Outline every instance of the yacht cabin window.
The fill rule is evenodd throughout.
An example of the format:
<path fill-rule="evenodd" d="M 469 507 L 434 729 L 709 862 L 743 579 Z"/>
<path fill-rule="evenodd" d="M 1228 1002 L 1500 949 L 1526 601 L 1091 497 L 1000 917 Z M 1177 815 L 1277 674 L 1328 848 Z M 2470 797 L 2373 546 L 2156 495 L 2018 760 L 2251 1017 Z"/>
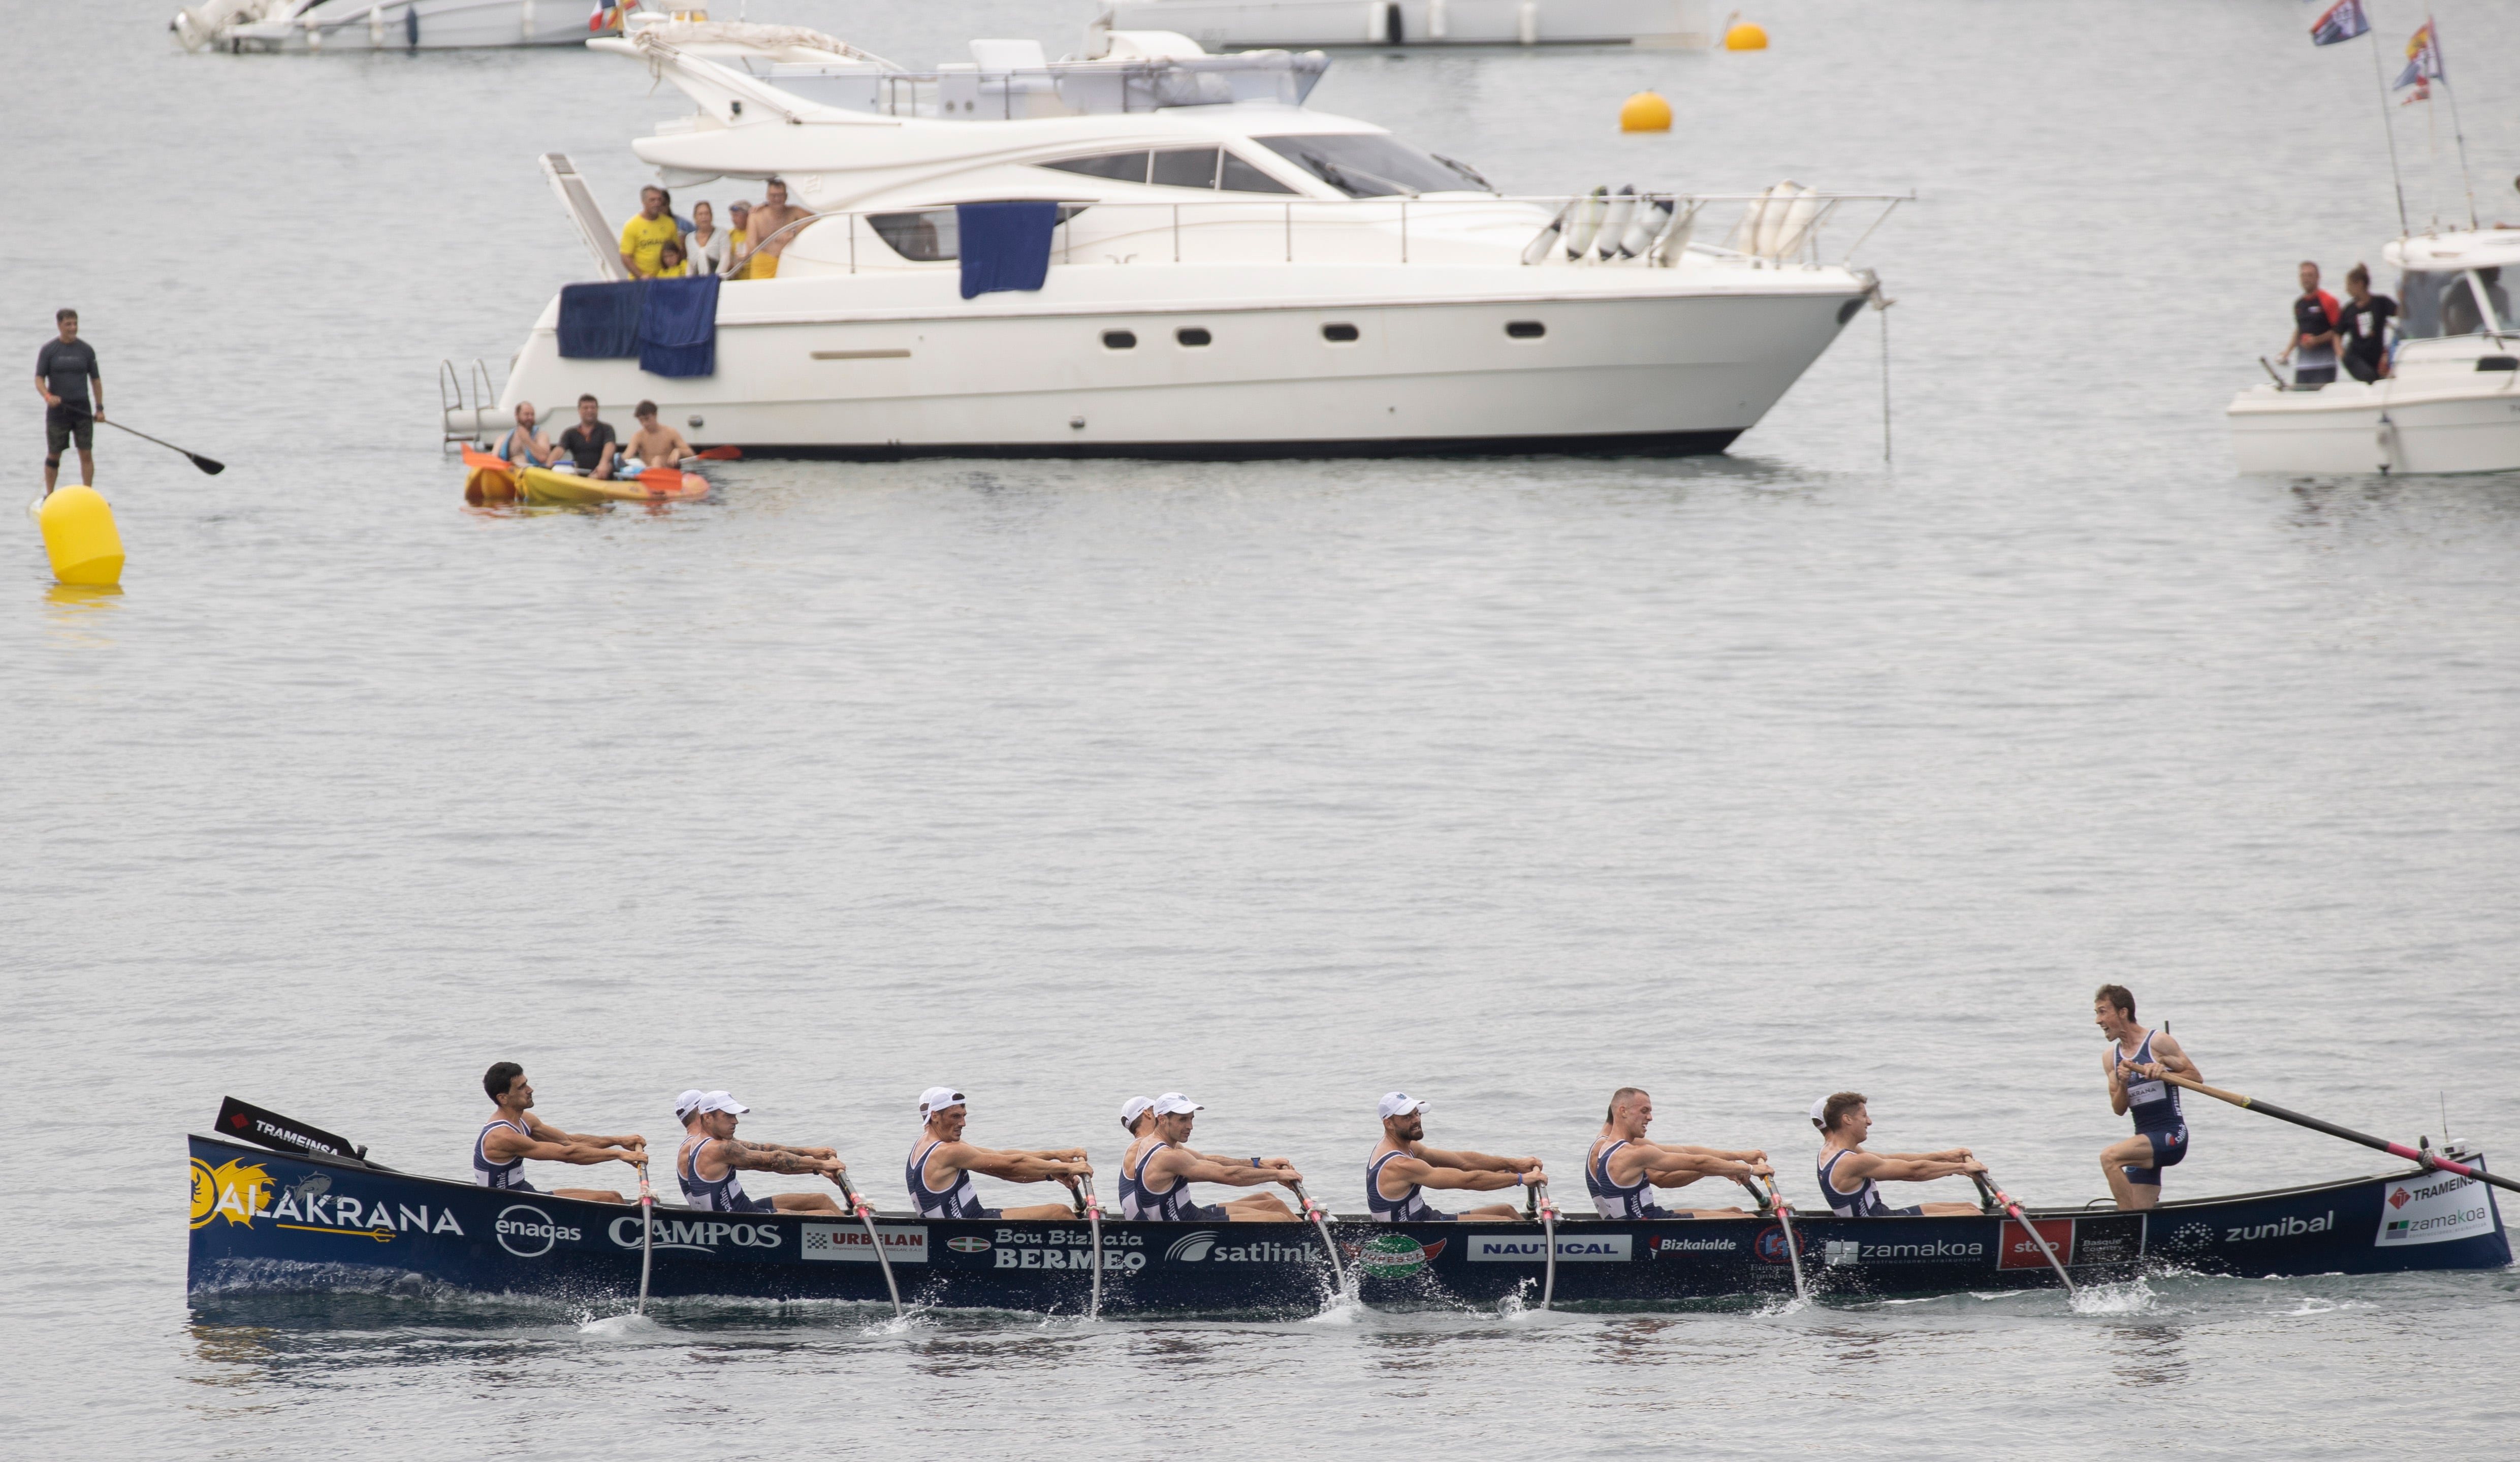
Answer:
<path fill-rule="evenodd" d="M 2514 324 L 2510 303 L 2498 267 L 2471 271 L 2408 271 L 2402 276 L 2400 295 L 2400 337 L 2408 340 L 2498 333 L 2511 330 Z"/>
<path fill-rule="evenodd" d="M 1421 151 L 1387 134 L 1322 134 L 1294 136 L 1257 137 L 1252 139 L 1355 199 L 1439 192 L 1494 192 L 1483 177 L 1464 165 Z"/>
<path fill-rule="evenodd" d="M 1229 151 L 1212 148 L 1197 148 L 1115 153 L 1046 162 L 1042 166 L 1074 174 L 1142 184 L 1248 193 L 1290 194 L 1294 191 Z"/>
<path fill-rule="evenodd" d="M 888 247 L 908 260 L 926 262 L 959 259 L 959 214 L 951 207 L 904 212 L 868 214 L 867 221 Z"/>

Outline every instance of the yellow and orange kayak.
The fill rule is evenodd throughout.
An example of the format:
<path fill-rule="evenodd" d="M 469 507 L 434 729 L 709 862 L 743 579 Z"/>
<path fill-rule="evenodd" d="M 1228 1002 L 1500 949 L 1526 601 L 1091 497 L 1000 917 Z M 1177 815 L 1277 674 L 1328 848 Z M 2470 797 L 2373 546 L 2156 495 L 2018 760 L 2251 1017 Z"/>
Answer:
<path fill-rule="evenodd" d="M 693 500 L 705 496 L 711 486 L 705 478 L 669 467 L 650 470 L 633 479 L 607 480 L 528 467 L 518 471 L 524 498 L 537 503 L 593 504 L 614 501 L 652 502 Z"/>

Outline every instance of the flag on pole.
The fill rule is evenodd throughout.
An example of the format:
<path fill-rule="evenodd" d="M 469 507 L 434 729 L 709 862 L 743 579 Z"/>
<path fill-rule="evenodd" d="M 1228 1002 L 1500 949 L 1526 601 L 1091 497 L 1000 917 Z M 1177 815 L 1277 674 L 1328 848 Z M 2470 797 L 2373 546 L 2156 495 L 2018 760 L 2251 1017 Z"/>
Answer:
<path fill-rule="evenodd" d="M 601 34 L 620 31 L 622 25 L 621 5 L 615 0 L 596 0 L 588 23 L 589 32 Z"/>
<path fill-rule="evenodd" d="M 2429 17 L 2426 23 L 2413 33 L 2407 46 L 2408 65 L 2393 84 L 2393 89 L 2403 89 L 2410 85 L 2429 91 L 2422 84 L 2428 79 L 2446 79 L 2434 22 Z"/>
<path fill-rule="evenodd" d="M 2362 9 L 2362 0 L 2338 0 L 2314 24 L 2311 34 L 2315 45 L 2330 45 L 2364 35 L 2370 27 Z"/>

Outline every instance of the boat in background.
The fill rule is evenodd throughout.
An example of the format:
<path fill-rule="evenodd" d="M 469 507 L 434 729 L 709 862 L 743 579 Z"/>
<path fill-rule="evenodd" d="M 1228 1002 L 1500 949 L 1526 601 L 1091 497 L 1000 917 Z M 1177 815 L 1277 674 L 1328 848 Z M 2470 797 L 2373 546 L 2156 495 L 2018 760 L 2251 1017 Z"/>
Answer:
<path fill-rule="evenodd" d="M 2280 381 L 2242 390 L 2227 408 L 2240 472 L 2252 474 L 2456 474 L 2520 470 L 2520 320 L 2515 318 L 2501 272 L 2520 263 L 2520 230 L 2462 230 L 2403 237 L 2384 248 L 2384 261 L 2399 268 L 2400 340 L 2392 352 L 2392 375 L 2368 384 L 2349 379 L 2308 387 Z"/>
<path fill-rule="evenodd" d="M 168 24 L 187 50 L 216 49 L 237 53 L 463 49 L 577 45 L 592 35 L 618 33 L 625 15 L 639 12 L 645 0 L 608 0 L 590 16 L 582 0 L 208 0 L 178 12 Z M 704 21 L 705 10 L 678 13 Z"/>
<path fill-rule="evenodd" d="M 1167 30 L 1189 35 L 1210 50 L 1267 47 L 1575 45 L 1630 44 L 1658 48 L 1708 49 L 1715 42 L 1707 0 L 1120 0 L 1095 23 L 1102 30 Z"/>

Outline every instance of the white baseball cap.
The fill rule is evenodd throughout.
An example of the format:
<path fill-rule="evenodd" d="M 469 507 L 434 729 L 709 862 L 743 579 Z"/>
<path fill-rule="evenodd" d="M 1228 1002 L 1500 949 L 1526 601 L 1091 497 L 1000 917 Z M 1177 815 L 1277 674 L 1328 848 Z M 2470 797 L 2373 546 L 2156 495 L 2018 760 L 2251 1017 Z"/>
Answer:
<path fill-rule="evenodd" d="M 1824 1111 L 1827 1100 L 1826 1096 L 1813 1102 L 1809 1114 L 1810 1119 L 1816 1122 L 1824 1122 Z"/>
<path fill-rule="evenodd" d="M 964 1104 L 967 1100 L 965 1093 L 951 1086 L 932 1086 L 921 1094 L 919 1106 L 922 1116 L 954 1106 Z"/>
<path fill-rule="evenodd" d="M 707 1112 L 745 1113 L 750 1109 L 737 1101 L 725 1089 L 705 1091 L 691 1089 L 683 1092 L 676 1100 L 674 1109 L 678 1119 L 688 1121 L 695 1115 Z"/>
<path fill-rule="evenodd" d="M 1193 1113 L 1203 1109 L 1199 1104 L 1193 1103 L 1180 1092 L 1168 1092 L 1157 1098 L 1151 1109 L 1157 1115 L 1176 1115 Z"/>
<path fill-rule="evenodd" d="M 1425 1100 L 1414 1098 L 1402 1091 L 1394 1091 L 1386 1094 L 1381 1100 L 1378 1108 L 1379 1116 L 1384 1119 L 1429 1109 L 1431 1103 Z"/>
<path fill-rule="evenodd" d="M 1134 1129 L 1134 1125 L 1145 1113 L 1155 1104 L 1153 1099 L 1143 1096 L 1132 1097 L 1121 1109 L 1121 1121 L 1124 1129 Z"/>

